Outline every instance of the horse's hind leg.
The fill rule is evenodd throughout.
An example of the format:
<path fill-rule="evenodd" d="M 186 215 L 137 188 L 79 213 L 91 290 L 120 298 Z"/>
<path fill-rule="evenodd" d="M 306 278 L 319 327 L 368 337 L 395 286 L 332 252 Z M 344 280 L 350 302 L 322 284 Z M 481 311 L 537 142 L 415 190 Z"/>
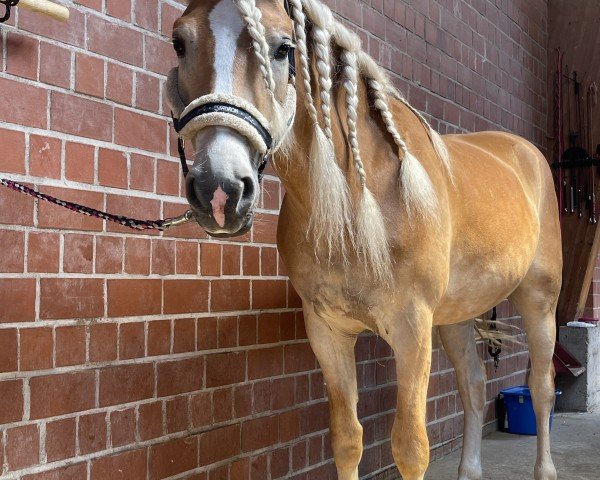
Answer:
<path fill-rule="evenodd" d="M 482 476 L 481 454 L 483 419 L 483 411 L 485 406 L 486 390 L 484 369 L 476 347 L 473 321 L 454 325 L 440 326 L 439 330 L 444 348 L 455 368 L 460 395 L 464 408 L 464 433 L 462 455 L 458 475 L 458 480 L 480 480 Z"/>
<path fill-rule="evenodd" d="M 304 309 L 306 330 L 313 350 L 323 372 L 329 398 L 331 443 L 335 462 L 338 472 L 338 480 L 358 480 L 358 467 L 362 454 L 362 436 L 363 430 L 357 416 L 357 407 L 358 399 L 355 356 L 354 352 L 357 336 L 340 330 L 326 323 L 323 319 L 316 315 L 311 307 L 305 304 Z"/>
<path fill-rule="evenodd" d="M 531 363 L 531 370 L 529 382 L 537 424 L 537 457 L 534 476 L 535 480 L 556 480 L 557 474 L 551 456 L 550 443 L 549 418 L 555 401 L 553 356 L 556 334 L 556 322 L 555 317 L 557 301 L 560 289 L 560 274 L 548 275 L 534 265 L 525 280 L 510 298 L 516 306 L 523 318 L 528 341 Z"/>

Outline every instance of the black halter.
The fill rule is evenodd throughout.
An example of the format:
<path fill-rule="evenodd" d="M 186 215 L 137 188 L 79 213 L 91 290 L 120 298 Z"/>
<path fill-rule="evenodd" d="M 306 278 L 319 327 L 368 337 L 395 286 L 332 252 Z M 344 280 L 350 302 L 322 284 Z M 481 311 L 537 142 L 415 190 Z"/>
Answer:
<path fill-rule="evenodd" d="M 264 156 L 258 168 L 258 174 L 259 182 L 261 182 L 270 157 L 273 146 L 273 138 L 271 134 L 268 130 L 256 117 L 246 110 L 232 104 L 221 102 L 214 102 L 205 104 L 193 109 L 182 118 L 177 119 L 172 116 L 175 131 L 179 134 L 190 122 L 199 117 L 212 113 L 226 113 L 241 119 L 253 127 L 263 140 L 267 148 L 267 152 Z M 185 150 L 185 141 L 180 135 L 178 138 L 178 152 L 184 176 L 186 177 L 189 172 Z M 291 47 L 288 53 L 289 73 L 289 80 L 293 82 L 295 78 L 296 74 L 295 49 Z M 291 6 L 288 0 L 285 0 L 284 5 L 288 16 L 292 17 Z"/>

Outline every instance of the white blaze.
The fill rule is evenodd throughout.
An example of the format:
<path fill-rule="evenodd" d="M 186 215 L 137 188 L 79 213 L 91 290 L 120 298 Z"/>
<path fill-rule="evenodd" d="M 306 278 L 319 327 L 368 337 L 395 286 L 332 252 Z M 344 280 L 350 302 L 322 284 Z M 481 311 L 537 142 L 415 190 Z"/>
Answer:
<path fill-rule="evenodd" d="M 233 73 L 238 40 L 244 29 L 244 24 L 237 8 L 232 0 L 221 0 L 214 8 L 209 17 L 210 26 L 215 42 L 215 56 L 214 60 L 215 82 L 215 93 L 220 93 L 233 94 Z"/>

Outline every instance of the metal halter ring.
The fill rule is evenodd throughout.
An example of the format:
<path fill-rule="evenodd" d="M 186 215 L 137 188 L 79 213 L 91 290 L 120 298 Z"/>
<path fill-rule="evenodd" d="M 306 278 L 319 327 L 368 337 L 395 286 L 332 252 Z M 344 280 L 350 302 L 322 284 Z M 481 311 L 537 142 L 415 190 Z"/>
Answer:
<path fill-rule="evenodd" d="M 11 8 L 16 6 L 19 2 L 19 0 L 0 0 L 0 4 L 6 5 L 5 6 L 5 12 L 4 16 L 0 19 L 0 23 L 3 23 L 10 19 L 11 13 Z"/>

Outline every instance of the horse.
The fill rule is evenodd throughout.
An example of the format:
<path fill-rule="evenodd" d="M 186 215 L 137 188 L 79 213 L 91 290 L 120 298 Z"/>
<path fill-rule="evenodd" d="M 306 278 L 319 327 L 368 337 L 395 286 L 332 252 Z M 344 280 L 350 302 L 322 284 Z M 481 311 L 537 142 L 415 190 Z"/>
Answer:
<path fill-rule="evenodd" d="M 485 396 L 485 377 L 476 348 L 473 319 L 508 297 L 522 315 L 530 349 L 531 369 L 529 381 L 537 422 L 537 458 L 534 470 L 535 480 L 555 480 L 557 476 L 550 452 L 549 419 L 554 399 L 553 351 L 556 332 L 555 315 L 561 284 L 561 236 L 557 201 L 551 171 L 542 153 L 528 141 L 509 133 L 486 132 L 440 136 L 395 88 L 387 74 L 363 51 L 359 37 L 335 19 L 330 9 L 318 0 L 192 0 L 175 24 L 172 37 L 179 64 L 168 75 L 166 90 L 177 132 L 194 147 L 194 158 L 186 182 L 187 197 L 199 225 L 214 238 L 238 236 L 250 231 L 260 192 L 260 178 L 270 157 L 286 191 L 279 218 L 278 247 L 292 283 L 302 299 L 307 335 L 324 375 L 329 401 L 332 450 L 339 480 L 357 480 L 362 451 L 362 428 L 357 416 L 358 399 L 354 349 L 359 333 L 373 331 L 390 345 L 395 355 L 398 391 L 391 443 L 394 460 L 404 480 L 422 480 L 430 462 L 425 413 L 432 348 L 432 329 L 437 325 L 446 352 L 453 363 L 465 412 L 463 449 L 458 480 L 482 479 L 481 442 Z"/>

